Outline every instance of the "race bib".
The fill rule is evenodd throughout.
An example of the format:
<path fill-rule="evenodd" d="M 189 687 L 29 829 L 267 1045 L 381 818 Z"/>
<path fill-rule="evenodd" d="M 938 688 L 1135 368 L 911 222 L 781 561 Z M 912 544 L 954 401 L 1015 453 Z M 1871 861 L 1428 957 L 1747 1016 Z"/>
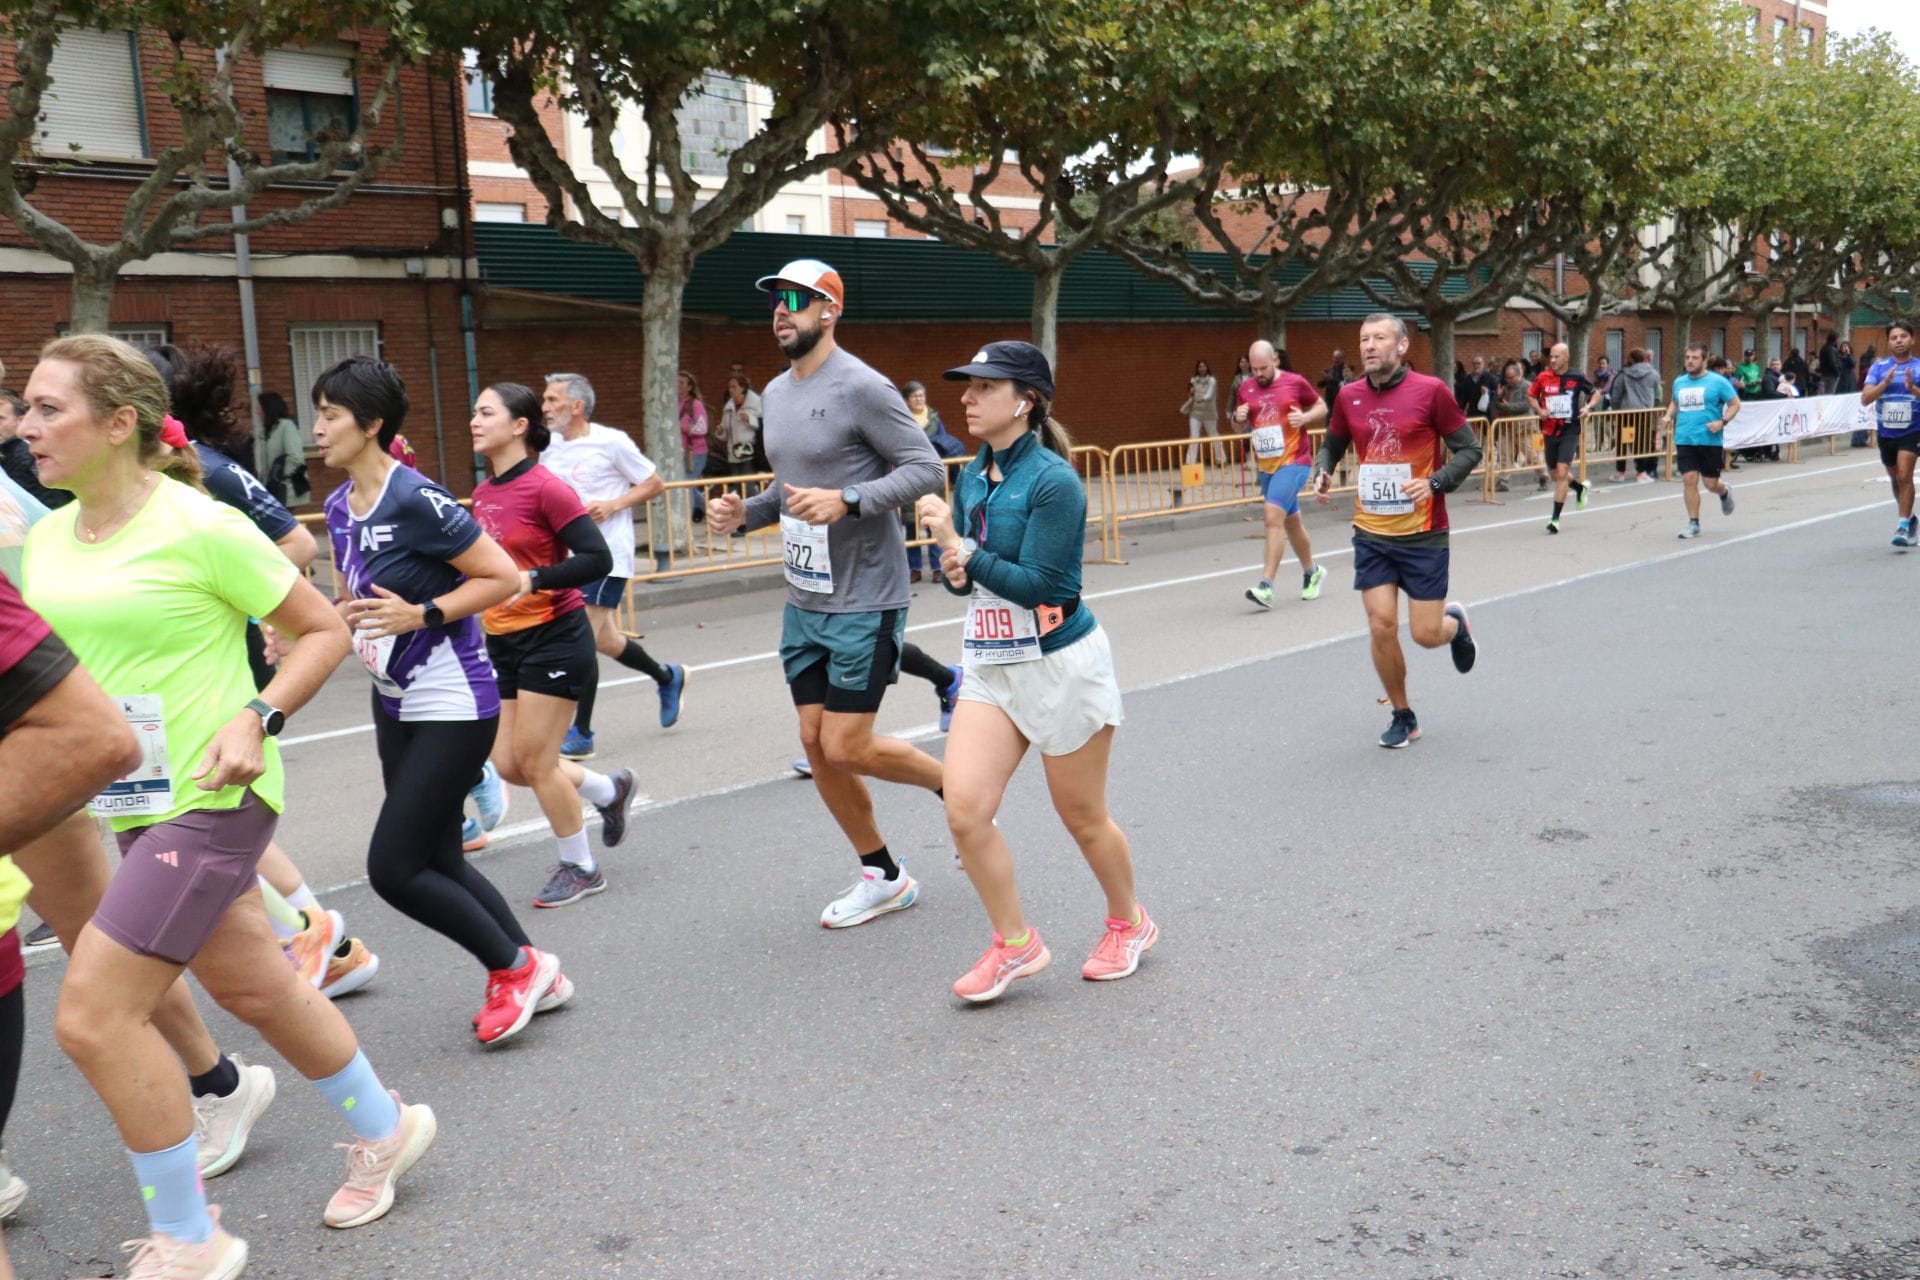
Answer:
<path fill-rule="evenodd" d="M 1676 397 L 1677 409 L 1684 411 L 1697 411 L 1704 410 L 1706 406 L 1706 389 L 1702 387 L 1683 387 L 1678 390 Z"/>
<path fill-rule="evenodd" d="M 1039 640 L 1040 628 L 1035 610 L 1015 605 L 976 585 L 971 596 L 963 637 L 963 657 L 966 662 L 1002 665 L 1032 661 L 1041 657 Z"/>
<path fill-rule="evenodd" d="M 1281 457 L 1285 447 L 1284 428 L 1276 426 L 1256 427 L 1251 434 L 1251 440 L 1257 457 L 1264 460 Z"/>
<path fill-rule="evenodd" d="M 1560 393 L 1547 396 L 1545 401 L 1548 416 L 1564 422 L 1572 417 L 1574 397 L 1572 393 Z"/>
<path fill-rule="evenodd" d="M 1912 423 L 1912 400 L 1891 400 L 1883 399 L 1878 403 L 1881 410 L 1880 425 L 1906 430 Z"/>
<path fill-rule="evenodd" d="M 98 817 L 162 816 L 174 808 L 167 746 L 163 702 L 160 695 L 138 695 L 114 699 L 119 711 L 134 731 L 141 753 L 140 761 L 132 771 L 110 785 L 90 802 L 90 809 Z"/>
<path fill-rule="evenodd" d="M 811 524 L 796 517 L 782 515 L 781 522 L 785 576 L 788 583 L 798 589 L 817 594 L 830 594 L 834 588 L 827 526 Z"/>
<path fill-rule="evenodd" d="M 1405 494 L 1404 486 L 1411 478 L 1411 464 L 1403 463 L 1371 463 L 1361 465 L 1358 471 L 1358 500 L 1362 511 L 1378 515 L 1398 515 L 1411 513 L 1415 506 L 1414 500 Z"/>
<path fill-rule="evenodd" d="M 354 638 L 355 652 L 382 692 L 396 698 L 404 692 L 390 673 L 390 664 L 397 638 L 391 635 L 374 638 L 366 636 L 356 631 Z"/>

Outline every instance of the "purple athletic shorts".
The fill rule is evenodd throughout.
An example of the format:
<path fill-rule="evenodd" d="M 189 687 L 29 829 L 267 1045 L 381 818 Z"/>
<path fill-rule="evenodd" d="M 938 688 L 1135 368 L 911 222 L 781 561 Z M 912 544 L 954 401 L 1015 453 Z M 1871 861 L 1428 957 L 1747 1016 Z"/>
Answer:
<path fill-rule="evenodd" d="M 91 921 L 117 943 L 134 952 L 186 966 L 212 934 L 228 908 L 255 885 L 256 868 L 273 835 L 278 815 L 249 791 L 241 806 L 230 810 L 194 810 L 166 822 L 115 834 L 123 858 Z"/>

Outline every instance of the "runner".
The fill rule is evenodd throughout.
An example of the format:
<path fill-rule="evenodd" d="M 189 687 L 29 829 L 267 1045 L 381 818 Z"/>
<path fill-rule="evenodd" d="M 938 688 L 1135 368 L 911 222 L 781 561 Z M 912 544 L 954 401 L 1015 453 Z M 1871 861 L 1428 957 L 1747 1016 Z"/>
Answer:
<path fill-rule="evenodd" d="M 613 558 L 610 574 L 581 588 L 597 651 L 654 680 L 658 689 L 660 726 L 673 727 L 680 715 L 686 676 L 683 665 L 657 662 L 639 642 L 621 631 L 615 615 L 635 571 L 634 508 L 664 493 L 664 483 L 653 464 L 625 432 L 590 422 L 596 396 L 589 380 L 577 373 L 548 374 L 541 406 L 552 440 L 540 454 L 540 464 L 572 486 L 599 527 Z M 580 697 L 574 723 L 561 748 L 561 754 L 572 760 L 590 759 L 595 752 L 591 723 L 599 680 L 598 663 Z"/>
<path fill-rule="evenodd" d="M 314 384 L 315 436 L 325 464 L 350 478 L 326 499 L 326 518 L 337 570 L 347 594 L 338 607 L 355 631 L 355 647 L 373 679 L 373 723 L 386 793 L 368 850 L 369 884 L 389 904 L 469 951 L 489 973 L 484 1006 L 474 1021 L 475 1035 L 484 1044 L 495 1044 L 521 1031 L 533 1015 L 565 1004 L 573 989 L 556 956 L 535 949 L 498 891 L 459 851 L 462 801 L 493 748 L 501 699 L 476 615 L 518 591 L 520 576 L 510 559 L 451 494 L 389 456 L 388 447 L 409 409 L 403 381 L 389 364 L 358 355 L 330 367 Z"/>
<path fill-rule="evenodd" d="M 578 586 L 605 578 L 613 562 L 605 540 L 572 488 L 536 461 L 549 438 L 536 394 L 519 383 L 495 383 L 479 395 L 471 424 L 476 455 L 486 458 L 493 474 L 474 490 L 474 517 L 519 567 L 517 594 L 483 613 L 487 647 L 499 683 L 500 725 L 491 760 L 506 782 L 532 788 L 557 840 L 559 860 L 533 906 L 555 908 L 604 891 L 607 883 L 588 842 L 579 801 L 584 797 L 601 812 L 603 844 L 613 848 L 624 838 L 634 782 L 632 770 L 619 769 L 610 778 L 560 757 L 561 742 L 573 720 L 576 699 L 594 682 L 598 657 Z"/>
<path fill-rule="evenodd" d="M 862 878 L 824 909 L 820 922 L 827 928 L 850 927 L 914 904 L 920 888 L 889 850 L 875 822 L 866 776 L 941 792 L 941 764 L 902 740 L 874 735 L 874 722 L 887 686 L 896 682 L 909 593 L 900 506 L 943 488 L 944 466 L 891 383 L 834 342 L 834 328 L 846 305 L 842 279 L 827 263 L 798 259 L 756 284 L 770 293 L 773 332 L 792 368 L 771 381 L 763 396 L 766 448 L 776 482 L 750 499 L 723 493 L 708 503 L 708 524 L 718 534 L 780 523 L 789 585 L 780 652 L 816 789 L 861 860 Z"/>
<path fill-rule="evenodd" d="M 1920 455 L 1920 424 L 1915 421 L 1914 406 L 1920 394 L 1920 362 L 1912 354 L 1912 329 L 1909 321 L 1894 319 L 1888 326 L 1888 355 L 1877 360 L 1869 370 L 1860 394 L 1862 405 L 1874 408 L 1880 455 L 1891 483 L 1900 519 L 1891 545 L 1908 549 L 1920 543 L 1914 512 L 1916 455 Z"/>
<path fill-rule="evenodd" d="M 1054 388 L 1050 366 L 1039 349 L 1024 341 L 990 342 L 969 364 L 946 372 L 946 379 L 970 383 L 963 397 L 970 434 L 984 446 L 956 479 L 952 507 L 934 494 L 921 498 L 918 513 L 942 551 L 942 571 L 949 591 L 970 597 L 963 647 L 969 670 L 946 753 L 947 817 L 957 850 L 993 925 L 992 944 L 952 988 L 958 998 L 980 1004 L 999 998 L 1013 980 L 1039 973 L 1051 960 L 1046 944 L 1024 919 L 1009 849 L 995 821 L 1007 785 L 1030 744 L 1039 751 L 1057 813 L 1106 894 L 1106 928 L 1082 970 L 1083 978 L 1100 981 L 1129 977 L 1158 938 L 1158 929 L 1134 896 L 1134 871 L 1128 839 L 1107 813 L 1106 786 L 1114 730 L 1123 714 L 1108 637 L 1079 598 L 1087 495 L 1071 461 L 1071 438 L 1048 414 Z"/>
<path fill-rule="evenodd" d="M 1702 485 L 1718 496 L 1723 515 L 1731 515 L 1734 509 L 1733 490 L 1719 479 L 1726 459 L 1723 443 L 1725 427 L 1739 411 L 1742 404 L 1729 380 L 1706 370 L 1708 347 L 1703 343 L 1689 343 L 1685 353 L 1685 372 L 1674 380 L 1670 401 L 1663 415 L 1662 430 L 1674 430 L 1676 468 L 1682 473 L 1688 522 L 1677 537 L 1688 540 L 1700 536 L 1700 489 Z"/>
<path fill-rule="evenodd" d="M 404 1104 L 382 1085 L 342 1015 L 282 960 L 256 886 L 256 867 L 281 808 L 282 772 L 274 737 L 348 653 L 351 639 L 324 600 L 255 528 L 191 486 L 199 471 L 191 453 L 162 455 L 159 435 L 168 406 L 167 386 L 137 350 L 115 339 L 87 334 L 48 343 L 26 391 L 32 411 L 22 428 L 45 483 L 74 491 L 78 501 L 42 520 L 29 535 L 24 566 L 30 601 L 141 732 L 142 766 L 100 795 L 95 808 L 110 816 L 124 859 L 73 951 L 56 1018 L 56 1038 L 108 1107 L 130 1154 L 151 1231 L 130 1269 L 176 1280 L 239 1274 L 247 1246 L 221 1227 L 200 1183 L 188 1081 L 151 1019 L 163 996 L 188 965 L 220 1005 L 255 1028 L 334 1105 L 352 1132 L 347 1180 L 325 1208 L 324 1222 L 343 1229 L 370 1222 L 390 1209 L 395 1181 L 428 1149 L 437 1127 L 429 1107 Z M 246 617 L 261 617 L 294 640 L 273 680 L 256 698 L 243 647 Z"/>
<path fill-rule="evenodd" d="M 1546 465 L 1554 484 L 1554 510 L 1545 530 L 1550 534 L 1560 533 L 1560 521 L 1570 486 L 1575 493 L 1577 510 L 1587 508 L 1591 487 L 1587 482 L 1571 479 L 1571 469 L 1581 451 L 1581 417 L 1587 402 L 1598 390 L 1582 371 L 1569 372 L 1570 349 L 1566 343 L 1557 343 L 1550 349 L 1548 367 L 1535 377 L 1528 389 L 1528 401 L 1540 422 Z"/>
<path fill-rule="evenodd" d="M 231 353 L 207 346 L 188 351 L 169 345 L 143 348 L 143 354 L 168 383 L 170 404 L 179 416 L 167 419 L 163 439 L 177 426 L 191 443 L 200 464 L 202 483 L 209 495 L 239 511 L 266 535 L 304 576 L 319 551 L 311 532 L 235 457 L 252 451 L 250 424 L 235 414 L 231 397 L 241 374 Z M 276 842 L 270 842 L 259 866 L 262 891 L 275 932 L 303 977 L 331 998 L 363 988 L 378 973 L 379 959 L 360 939 L 347 936 L 339 913 L 323 910 L 299 869 Z M 246 637 L 248 658 L 257 690 L 264 688 L 274 675 L 275 643 L 255 620 L 249 618 Z"/>
<path fill-rule="evenodd" d="M 1282 369 L 1273 344 L 1263 340 L 1254 342 L 1248 356 L 1253 375 L 1240 383 L 1235 393 L 1234 424 L 1250 431 L 1264 503 L 1265 551 L 1262 577 L 1244 596 L 1263 609 L 1273 608 L 1273 584 L 1287 544 L 1291 545 L 1303 569 L 1302 600 L 1313 600 L 1319 595 L 1326 569 L 1314 562 L 1309 537 L 1300 513 L 1299 491 L 1309 479 L 1311 455 L 1309 430 L 1324 425 L 1327 411 L 1323 400 L 1303 376 Z"/>
<path fill-rule="evenodd" d="M 44 622 L 26 606 L 7 577 L 0 577 L 0 777 L 33 777 L 34 786 L 14 788 L 0 812 L 0 1136 L 12 1109 L 24 1041 L 24 972 L 16 923 L 30 884 L 8 855 L 43 832 L 139 762 L 138 744 L 113 705 Z M 10 1170 L 0 1145 L 0 1219 L 10 1218 L 25 1203 L 29 1185 Z M 11 512 L 0 534 L 0 558 L 14 573 L 25 524 L 15 527 Z M 39 507 L 38 501 L 0 476 L 7 504 L 22 499 Z M 4 1246 L 0 1244 L 0 1276 L 11 1277 Z"/>
<path fill-rule="evenodd" d="M 900 671 L 927 681 L 935 691 L 938 707 L 938 729 L 943 734 L 948 732 L 965 675 L 963 666 L 944 664 L 911 642 L 902 640 Z M 791 761 L 791 768 L 802 777 L 812 777 L 812 765 L 806 756 L 800 756 Z"/>
<path fill-rule="evenodd" d="M 1342 388 L 1330 413 L 1326 435 L 1317 459 L 1314 485 L 1317 501 L 1327 502 L 1333 471 L 1351 444 L 1360 454 L 1354 530 L 1355 582 L 1369 620 L 1373 661 L 1392 709 L 1392 720 L 1379 739 L 1381 747 L 1404 748 L 1421 735 L 1407 697 L 1405 660 L 1399 639 L 1399 594 L 1406 593 L 1409 633 L 1422 648 L 1448 646 L 1457 671 L 1470 672 L 1478 653 L 1463 604 L 1445 601 L 1449 576 L 1449 524 L 1444 495 L 1459 487 L 1482 459 L 1482 448 L 1444 381 L 1406 368 L 1409 337 L 1404 321 L 1378 312 L 1361 324 L 1360 347 L 1365 377 Z"/>

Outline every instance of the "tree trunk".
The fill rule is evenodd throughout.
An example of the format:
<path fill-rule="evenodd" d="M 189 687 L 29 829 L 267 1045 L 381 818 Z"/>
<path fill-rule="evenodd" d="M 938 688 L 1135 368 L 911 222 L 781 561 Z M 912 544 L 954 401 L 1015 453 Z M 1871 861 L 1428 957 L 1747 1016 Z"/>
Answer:
<path fill-rule="evenodd" d="M 644 450 L 655 462 L 663 478 L 669 481 L 686 478 L 679 429 L 679 401 L 678 378 L 684 291 L 691 276 L 693 254 L 669 239 L 651 261 L 640 262 L 645 281 L 641 308 L 643 325 L 642 380 L 644 415 Z M 670 547 L 684 545 L 689 533 L 682 515 L 687 506 L 657 498 L 655 529 L 665 529 Z M 653 549 L 658 561 L 668 548 L 656 545 Z"/>
<path fill-rule="evenodd" d="M 1040 349 L 1054 372 L 1057 385 L 1059 378 L 1057 351 L 1057 312 L 1063 271 L 1050 266 L 1034 273 L 1031 317 L 1032 343 Z"/>
<path fill-rule="evenodd" d="M 1286 346 L 1288 311 L 1270 299 L 1263 299 L 1254 306 L 1253 314 L 1258 337 L 1271 343 L 1277 351 L 1284 351 Z"/>
<path fill-rule="evenodd" d="M 1453 310 L 1436 308 L 1428 313 L 1433 366 L 1428 372 L 1452 385 L 1455 356 L 1455 331 L 1457 316 Z"/>
<path fill-rule="evenodd" d="M 1675 340 L 1671 368 L 1678 368 L 1683 365 L 1687 347 L 1690 342 L 1696 313 L 1690 310 L 1684 311 L 1676 310 L 1674 314 Z"/>
<path fill-rule="evenodd" d="M 72 313 L 69 325 L 69 333 L 104 333 L 108 332 L 110 308 L 116 284 L 116 273 L 89 265 L 74 268 L 70 291 Z"/>
<path fill-rule="evenodd" d="M 1590 355 L 1592 334 L 1598 323 L 1598 317 L 1577 313 L 1568 324 L 1568 341 L 1570 348 L 1570 367 L 1577 371 L 1587 371 L 1591 368 Z"/>

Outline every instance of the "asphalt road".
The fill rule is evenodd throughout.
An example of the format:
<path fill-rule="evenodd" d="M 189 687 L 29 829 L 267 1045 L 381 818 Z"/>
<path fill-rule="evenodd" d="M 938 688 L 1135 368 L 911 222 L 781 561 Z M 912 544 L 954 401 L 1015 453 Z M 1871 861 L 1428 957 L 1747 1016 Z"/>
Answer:
<path fill-rule="evenodd" d="M 648 798 L 599 898 L 528 922 L 579 984 L 575 1003 L 495 1052 L 470 1039 L 482 978 L 464 955 L 395 915 L 354 880 L 378 794 L 361 682 L 343 675 L 291 728 L 288 847 L 384 959 L 380 980 L 343 1003 L 388 1082 L 439 1111 L 442 1135 L 383 1223 L 342 1234 L 318 1224 L 345 1134 L 289 1069 L 243 1163 L 210 1189 L 255 1251 L 249 1275 L 293 1277 L 1207 1277 L 1918 1276 L 1920 921 L 1912 836 L 1920 806 L 1908 679 L 1896 677 L 1920 555 L 1896 553 L 1878 467 L 1860 453 L 1739 473 L 1739 511 L 1682 544 L 1675 486 L 1610 487 L 1549 540 L 1540 502 L 1456 509 L 1455 593 L 1471 602 L 1484 653 L 1464 679 L 1436 652 L 1409 656 L 1423 741 L 1389 754 L 1337 512 L 1312 520 L 1331 570 L 1324 598 L 1259 614 L 1239 598 L 1258 547 L 1242 522 L 1140 535 L 1126 565 L 1089 571 L 1091 604 L 1112 633 L 1129 703 L 1114 760 L 1113 798 L 1163 939 L 1133 980 L 1088 985 L 1074 971 L 1100 931 L 1101 901 L 1028 766 L 1001 815 L 1056 965 L 992 1008 L 962 1008 L 946 993 L 988 932 L 930 797 L 880 788 L 882 826 L 925 887 L 922 905 L 850 932 L 821 931 L 817 912 L 853 875 L 851 857 L 808 784 L 782 775 L 794 739 L 774 661 L 777 597 L 765 594 L 660 609 L 646 644 L 696 667 L 684 724 L 660 731 L 645 681 L 603 693 L 601 763 L 633 762 Z M 7 1153 L 34 1192 L 6 1239 L 23 1278 L 107 1274 L 113 1242 L 143 1230 L 127 1167 L 99 1105 L 50 1042 L 57 961 L 29 971 L 30 1040 Z M 532 828 L 498 842 L 483 865 L 518 900 L 543 881 L 551 846 Z M 915 604 L 916 640 L 951 656 L 957 609 L 937 590 Z M 890 701 L 884 723 L 909 730 L 932 720 L 933 697 L 911 681 Z M 213 1015 L 224 1045 L 272 1062 L 251 1033 Z M 508 828 L 537 818 L 523 794 Z"/>

